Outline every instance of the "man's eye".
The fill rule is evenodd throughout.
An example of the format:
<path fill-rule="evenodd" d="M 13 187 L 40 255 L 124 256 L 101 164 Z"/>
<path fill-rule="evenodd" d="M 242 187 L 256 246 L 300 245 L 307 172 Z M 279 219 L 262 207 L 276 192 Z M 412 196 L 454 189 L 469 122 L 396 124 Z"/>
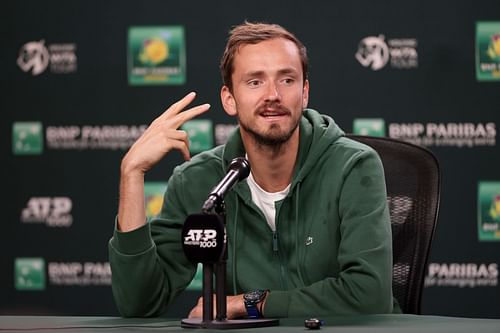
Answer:
<path fill-rule="evenodd" d="M 261 81 L 257 80 L 249 80 L 247 84 L 252 87 L 256 87 L 260 85 L 261 83 Z"/>
<path fill-rule="evenodd" d="M 284 80 L 283 78 L 283 83 L 288 84 L 292 84 L 294 81 L 294 79 L 290 78 L 285 78 Z"/>

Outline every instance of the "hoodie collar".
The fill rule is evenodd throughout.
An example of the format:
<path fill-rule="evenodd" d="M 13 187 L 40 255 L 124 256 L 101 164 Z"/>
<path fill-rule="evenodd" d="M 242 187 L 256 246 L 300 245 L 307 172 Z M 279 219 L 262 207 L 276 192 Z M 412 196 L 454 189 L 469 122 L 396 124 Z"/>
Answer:
<path fill-rule="evenodd" d="M 299 149 L 292 182 L 291 191 L 297 182 L 299 182 L 307 175 L 317 162 L 327 148 L 340 137 L 345 135 L 343 131 L 339 128 L 332 118 L 326 115 L 321 114 L 312 109 L 305 109 L 302 115 L 299 126 Z M 224 172 L 227 172 L 229 164 L 234 157 L 244 157 L 246 153 L 241 137 L 239 125 L 230 136 L 224 148 L 222 161 Z M 245 182 L 240 182 L 235 188 L 239 193 L 244 186 L 247 192 L 249 192 Z"/>

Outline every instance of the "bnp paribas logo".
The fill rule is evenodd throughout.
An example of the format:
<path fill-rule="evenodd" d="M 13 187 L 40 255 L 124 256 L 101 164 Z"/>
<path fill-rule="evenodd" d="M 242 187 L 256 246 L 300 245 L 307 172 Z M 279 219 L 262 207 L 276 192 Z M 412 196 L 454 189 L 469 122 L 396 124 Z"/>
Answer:
<path fill-rule="evenodd" d="M 187 132 L 189 138 L 190 144 L 190 152 L 194 154 L 207 150 L 213 147 L 213 128 L 212 121 L 207 119 L 194 119 L 196 120 L 191 120 L 183 124 L 182 129 Z"/>
<path fill-rule="evenodd" d="M 384 119 L 380 118 L 358 118 L 353 120 L 353 133 L 359 135 L 364 135 L 381 137 L 385 137 L 385 123 Z"/>
<path fill-rule="evenodd" d="M 158 26 L 156 27 L 130 27 L 128 33 L 128 80 L 130 85 L 180 85 L 185 83 L 186 71 L 186 59 L 184 29 L 182 26 Z"/>
<path fill-rule="evenodd" d="M 12 151 L 14 155 L 37 155 L 43 153 L 43 131 L 41 122 L 14 122 L 12 130 Z"/>
<path fill-rule="evenodd" d="M 476 29 L 476 76 L 478 81 L 485 81 L 500 80 L 500 21 L 496 22 L 477 22 Z"/>
<path fill-rule="evenodd" d="M 480 241 L 500 241 L 500 181 L 481 181 L 478 185 L 478 237 Z"/>
<path fill-rule="evenodd" d="M 144 186 L 146 215 L 149 219 L 157 216 L 160 214 L 163 203 L 164 196 L 167 186 L 167 182 L 145 182 Z"/>
<path fill-rule="evenodd" d="M 46 286 L 45 267 L 45 262 L 43 258 L 16 258 L 14 266 L 14 274 L 15 288 L 18 290 L 44 290 Z"/>

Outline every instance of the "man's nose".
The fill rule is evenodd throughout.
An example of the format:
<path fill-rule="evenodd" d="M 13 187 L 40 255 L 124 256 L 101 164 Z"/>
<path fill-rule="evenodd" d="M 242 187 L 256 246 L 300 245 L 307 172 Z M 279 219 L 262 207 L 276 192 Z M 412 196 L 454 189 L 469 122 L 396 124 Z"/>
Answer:
<path fill-rule="evenodd" d="M 270 82 L 267 88 L 266 95 L 266 100 L 271 101 L 276 101 L 281 99 L 281 96 L 278 85 L 276 83 L 272 82 Z"/>

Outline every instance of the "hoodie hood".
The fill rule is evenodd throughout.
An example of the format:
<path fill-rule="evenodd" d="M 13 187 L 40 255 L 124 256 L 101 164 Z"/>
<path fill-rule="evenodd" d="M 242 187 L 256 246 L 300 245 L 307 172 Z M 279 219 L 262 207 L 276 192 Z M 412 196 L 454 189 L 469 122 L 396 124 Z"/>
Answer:
<path fill-rule="evenodd" d="M 307 175 L 327 148 L 333 143 L 345 134 L 339 127 L 331 117 L 322 114 L 312 109 L 304 109 L 299 126 L 300 133 L 299 137 L 299 150 L 292 183 L 292 188 Z M 225 147 L 223 154 L 223 168 L 226 171 L 232 159 L 239 156 L 245 156 L 245 150 L 238 127 L 232 134 Z"/>

